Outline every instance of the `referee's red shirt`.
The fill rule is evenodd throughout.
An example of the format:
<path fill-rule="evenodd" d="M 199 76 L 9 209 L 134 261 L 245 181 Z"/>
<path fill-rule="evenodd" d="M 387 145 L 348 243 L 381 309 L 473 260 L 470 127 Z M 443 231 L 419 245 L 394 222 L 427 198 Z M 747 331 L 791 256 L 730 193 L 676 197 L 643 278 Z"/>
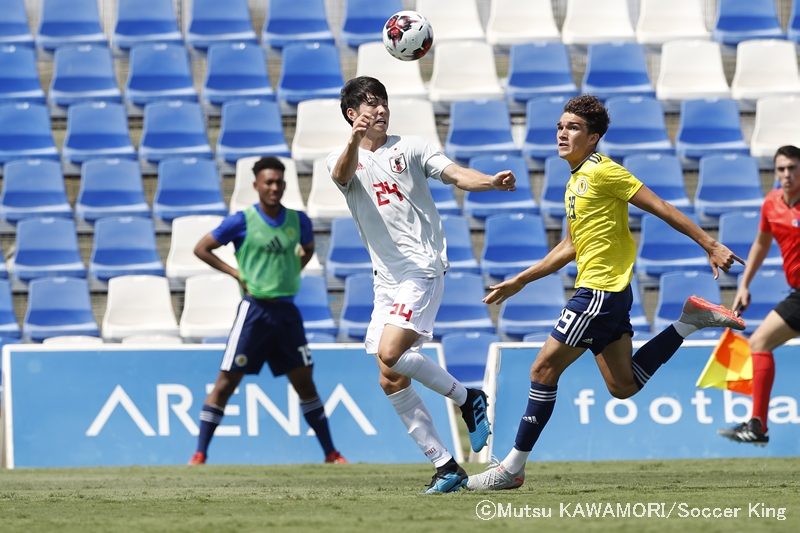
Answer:
<path fill-rule="evenodd" d="M 760 231 L 771 233 L 777 242 L 782 253 L 783 261 L 783 268 L 789 285 L 795 289 L 800 289 L 800 201 L 789 207 L 783 199 L 783 191 L 779 189 L 773 189 L 766 196 L 761 210 Z"/>

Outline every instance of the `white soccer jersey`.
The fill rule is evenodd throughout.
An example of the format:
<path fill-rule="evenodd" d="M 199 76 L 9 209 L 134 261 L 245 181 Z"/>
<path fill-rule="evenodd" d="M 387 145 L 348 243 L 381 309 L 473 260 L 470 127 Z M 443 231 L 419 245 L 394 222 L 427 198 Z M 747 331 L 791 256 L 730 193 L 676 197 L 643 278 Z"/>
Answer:
<path fill-rule="evenodd" d="M 411 277 L 430 277 L 442 274 L 448 267 L 445 238 L 440 218 L 427 183 L 428 176 L 442 180 L 442 170 L 453 162 L 418 136 L 389 136 L 386 143 L 374 152 L 359 148 L 359 161 L 355 175 L 346 186 L 336 185 L 344 194 L 361 236 L 369 252 L 374 269 L 381 279 L 395 283 Z M 332 171 L 343 150 L 329 154 L 327 161 L 328 171 Z"/>

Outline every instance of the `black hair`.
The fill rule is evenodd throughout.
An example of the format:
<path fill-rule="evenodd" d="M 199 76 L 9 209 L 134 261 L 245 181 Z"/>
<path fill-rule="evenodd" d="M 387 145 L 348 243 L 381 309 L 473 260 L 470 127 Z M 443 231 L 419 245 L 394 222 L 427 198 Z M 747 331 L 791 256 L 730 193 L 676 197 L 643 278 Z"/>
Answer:
<path fill-rule="evenodd" d="M 367 76 L 361 76 L 348 80 L 340 91 L 340 100 L 341 112 L 348 123 L 352 125 L 353 121 L 347 115 L 347 109 L 357 109 L 361 104 L 369 101 L 373 97 L 388 102 L 388 96 L 385 86 L 377 79 Z"/>
<path fill-rule="evenodd" d="M 285 165 L 277 157 L 271 156 L 266 156 L 268 157 L 263 157 L 256 161 L 252 169 L 255 178 L 262 170 L 269 169 L 280 171 L 282 174 L 285 170 Z"/>
<path fill-rule="evenodd" d="M 567 113 L 571 113 L 581 118 L 586 121 L 589 133 L 597 133 L 601 137 L 605 134 L 610 123 L 610 118 L 607 110 L 599 98 L 592 95 L 582 95 L 571 98 L 565 105 L 563 111 Z"/>
<path fill-rule="evenodd" d="M 776 151 L 773 161 L 780 155 L 784 156 L 788 158 L 800 161 L 800 148 L 793 145 L 786 145 L 779 147 Z"/>

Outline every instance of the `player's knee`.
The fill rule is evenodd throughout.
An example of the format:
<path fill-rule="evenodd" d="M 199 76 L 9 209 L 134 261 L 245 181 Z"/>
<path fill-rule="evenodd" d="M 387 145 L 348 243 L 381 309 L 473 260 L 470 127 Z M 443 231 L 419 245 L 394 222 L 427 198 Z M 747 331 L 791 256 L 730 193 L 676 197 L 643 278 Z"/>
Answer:
<path fill-rule="evenodd" d="M 389 367 L 394 366 L 402 355 L 402 353 L 398 353 L 395 351 L 388 349 L 383 349 L 379 348 L 378 354 L 377 354 L 382 363 Z"/>

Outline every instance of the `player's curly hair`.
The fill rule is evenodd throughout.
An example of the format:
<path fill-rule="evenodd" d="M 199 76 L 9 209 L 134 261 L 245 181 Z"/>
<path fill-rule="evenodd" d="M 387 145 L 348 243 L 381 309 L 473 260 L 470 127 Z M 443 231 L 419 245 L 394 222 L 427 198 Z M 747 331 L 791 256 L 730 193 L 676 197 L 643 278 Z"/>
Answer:
<path fill-rule="evenodd" d="M 563 111 L 566 113 L 571 113 L 580 117 L 586 121 L 588 127 L 589 133 L 598 133 L 601 138 L 606 132 L 610 123 L 610 118 L 607 110 L 599 98 L 592 95 L 581 95 L 571 98 L 565 105 Z"/>
<path fill-rule="evenodd" d="M 374 78 L 366 76 L 361 76 L 348 80 L 340 91 L 340 101 L 341 111 L 344 117 L 351 126 L 354 122 L 347 115 L 347 109 L 351 108 L 356 109 L 363 103 L 368 101 L 372 96 L 388 102 L 388 96 L 385 86 L 378 80 Z"/>
<path fill-rule="evenodd" d="M 266 156 L 268 157 L 263 157 L 257 160 L 252 168 L 252 170 L 254 177 L 258 175 L 262 170 L 269 169 L 276 170 L 281 172 L 285 172 L 285 165 L 277 157 L 271 156 Z"/>
<path fill-rule="evenodd" d="M 784 156 L 788 158 L 800 161 L 800 148 L 793 145 L 785 145 L 778 148 L 773 159 L 773 161 L 779 156 Z"/>

